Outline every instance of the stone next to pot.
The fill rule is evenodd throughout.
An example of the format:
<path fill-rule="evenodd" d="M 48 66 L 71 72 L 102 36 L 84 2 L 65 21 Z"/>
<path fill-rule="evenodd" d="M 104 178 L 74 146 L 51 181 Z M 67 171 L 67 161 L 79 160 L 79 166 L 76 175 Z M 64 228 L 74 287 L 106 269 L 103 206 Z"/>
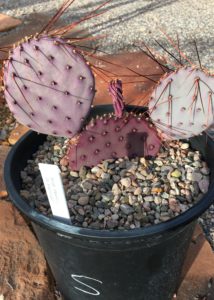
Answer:
<path fill-rule="evenodd" d="M 33 159 L 28 161 L 28 165 L 22 173 L 23 188 L 21 194 L 30 205 L 46 215 L 51 215 L 49 203 L 45 193 L 40 173 L 38 169 L 38 163 L 43 162 L 56 164 L 60 166 L 67 199 L 72 222 L 74 225 L 97 229 L 132 229 L 157 224 L 177 216 L 191 207 L 207 192 L 209 183 L 209 170 L 205 162 L 201 160 L 200 152 L 191 150 L 188 143 L 176 142 L 170 142 L 169 147 L 161 149 L 157 157 L 151 160 L 147 160 L 144 158 L 127 159 L 129 158 L 112 159 L 106 160 L 94 167 L 81 167 L 79 171 L 70 171 L 67 164 L 61 158 L 66 150 L 63 146 L 64 142 L 63 138 L 48 137 L 46 141 L 35 154 Z"/>

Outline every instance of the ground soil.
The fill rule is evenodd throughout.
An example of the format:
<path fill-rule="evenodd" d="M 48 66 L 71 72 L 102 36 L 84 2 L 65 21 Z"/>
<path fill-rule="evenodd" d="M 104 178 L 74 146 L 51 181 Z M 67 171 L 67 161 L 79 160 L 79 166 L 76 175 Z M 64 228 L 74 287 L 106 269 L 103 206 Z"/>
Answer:
<path fill-rule="evenodd" d="M 54 291 L 54 285 L 48 270 L 43 253 L 34 235 L 28 227 L 25 221 L 14 207 L 9 202 L 1 201 L 0 204 L 0 257 L 0 295 L 2 294 L 6 300 L 55 300 Z"/>

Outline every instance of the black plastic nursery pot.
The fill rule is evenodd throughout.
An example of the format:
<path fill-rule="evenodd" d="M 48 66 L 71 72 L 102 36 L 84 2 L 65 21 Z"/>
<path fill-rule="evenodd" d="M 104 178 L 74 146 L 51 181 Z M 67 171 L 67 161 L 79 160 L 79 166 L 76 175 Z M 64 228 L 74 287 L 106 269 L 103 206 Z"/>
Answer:
<path fill-rule="evenodd" d="M 59 288 L 65 300 L 88 300 L 92 299 L 109 300 L 172 300 L 173 295 L 180 283 L 181 272 L 185 257 L 197 219 L 213 202 L 214 196 L 214 184 L 213 180 L 214 164 L 213 154 L 214 150 L 214 144 L 211 139 L 201 136 L 190 139 L 192 148 L 199 150 L 211 169 L 211 181 L 209 190 L 199 202 L 186 212 L 175 218 L 165 222 L 145 228 L 129 230 L 98 230 L 76 227 L 45 216 L 30 207 L 21 197 L 19 192 L 21 187 L 20 171 L 24 168 L 28 160 L 47 137 L 44 135 L 40 135 L 34 132 L 27 132 L 13 147 L 9 154 L 5 163 L 5 180 L 10 197 L 15 206 L 30 220 Z M 110 106 L 99 106 L 93 111 L 100 112 L 106 112 L 111 110 Z"/>

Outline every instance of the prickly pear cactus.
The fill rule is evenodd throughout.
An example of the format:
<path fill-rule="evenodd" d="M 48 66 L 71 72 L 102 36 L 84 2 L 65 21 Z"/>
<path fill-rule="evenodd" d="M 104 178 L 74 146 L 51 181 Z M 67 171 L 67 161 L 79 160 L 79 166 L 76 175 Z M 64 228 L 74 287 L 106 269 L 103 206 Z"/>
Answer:
<path fill-rule="evenodd" d="M 86 117 L 90 109 L 95 92 L 95 88 L 94 77 L 89 66 L 83 57 L 76 51 L 74 47 L 68 44 L 63 39 L 46 36 L 29 38 L 18 45 L 11 53 L 4 67 L 4 75 L 5 97 L 9 106 L 15 117 L 19 122 L 38 132 L 52 135 L 72 137 L 79 132 Z"/>
<path fill-rule="evenodd" d="M 68 150 L 67 157 L 71 169 L 75 170 L 79 170 L 82 165 L 91 167 L 99 163 L 103 160 L 113 158 L 118 158 L 127 156 L 130 157 L 155 156 L 159 150 L 161 142 L 155 130 L 145 119 L 143 115 L 135 115 L 132 113 L 124 113 L 122 118 L 118 118 L 113 115 L 108 115 L 102 116 L 90 121 L 79 137 L 76 145 L 71 144 Z"/>
<path fill-rule="evenodd" d="M 161 131 L 164 135 L 165 139 L 183 139 L 198 135 L 205 130 L 213 123 L 214 117 L 213 113 L 214 103 L 214 77 L 200 70 L 189 67 L 180 68 L 174 72 L 165 75 L 153 91 L 149 105 L 150 116 L 153 122 Z"/>

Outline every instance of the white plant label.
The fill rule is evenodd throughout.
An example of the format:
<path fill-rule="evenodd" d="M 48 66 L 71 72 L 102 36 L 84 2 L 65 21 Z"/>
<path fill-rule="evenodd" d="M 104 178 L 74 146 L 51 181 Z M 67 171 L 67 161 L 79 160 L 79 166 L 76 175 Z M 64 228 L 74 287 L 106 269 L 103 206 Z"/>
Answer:
<path fill-rule="evenodd" d="M 100 291 L 99 291 L 90 285 L 96 282 L 97 283 L 102 284 L 103 282 L 94 278 L 88 277 L 89 276 L 78 275 L 72 274 L 71 276 L 73 280 L 75 280 L 81 286 L 74 286 L 74 288 L 84 293 L 95 296 L 99 296 L 100 295 Z M 90 284 L 87 284 L 84 282 L 82 281 L 86 281 Z"/>
<path fill-rule="evenodd" d="M 50 164 L 40 163 L 39 162 L 39 167 L 42 177 L 46 191 L 51 208 L 52 212 L 54 216 L 63 218 L 71 220 L 70 219 L 69 210 L 68 211 L 67 203 L 63 186 L 62 180 L 60 174 L 60 170 L 58 166 Z"/>

